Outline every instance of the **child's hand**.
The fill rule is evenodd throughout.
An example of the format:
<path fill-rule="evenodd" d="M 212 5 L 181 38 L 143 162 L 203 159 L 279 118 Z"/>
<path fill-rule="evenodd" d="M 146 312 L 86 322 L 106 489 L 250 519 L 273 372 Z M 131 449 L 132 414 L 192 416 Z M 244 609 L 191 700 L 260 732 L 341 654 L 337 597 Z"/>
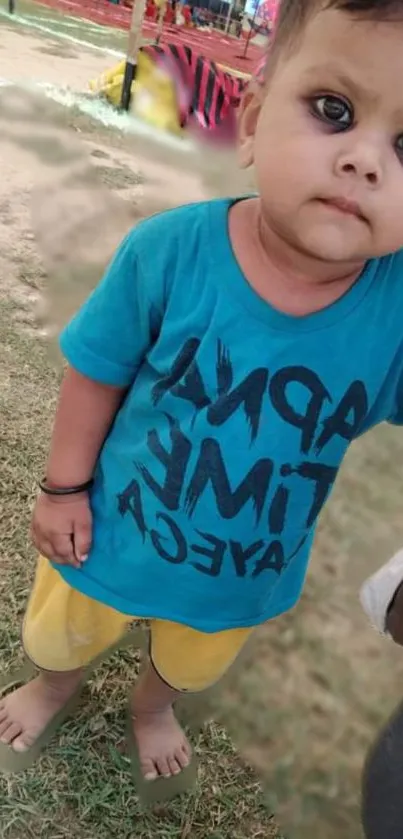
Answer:
<path fill-rule="evenodd" d="M 60 497 L 48 496 L 41 492 L 37 499 L 32 518 L 31 533 L 32 539 L 40 554 L 52 561 L 65 565 L 71 565 L 77 568 L 86 560 L 91 546 L 92 536 L 92 516 L 87 492 L 74 496 L 66 496 Z"/>
<path fill-rule="evenodd" d="M 386 618 L 386 628 L 395 642 L 396 643 L 403 646 L 403 584 L 401 584 L 397 590 Z"/>

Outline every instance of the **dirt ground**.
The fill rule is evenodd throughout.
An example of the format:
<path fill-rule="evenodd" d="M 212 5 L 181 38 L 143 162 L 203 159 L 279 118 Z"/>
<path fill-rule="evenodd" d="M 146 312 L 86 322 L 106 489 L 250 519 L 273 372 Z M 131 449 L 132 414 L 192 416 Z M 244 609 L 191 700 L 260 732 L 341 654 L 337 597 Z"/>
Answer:
<path fill-rule="evenodd" d="M 360 836 L 358 809 L 360 773 L 366 749 L 380 724 L 402 696 L 403 656 L 397 648 L 377 636 L 367 625 L 356 596 L 361 581 L 403 544 L 402 490 L 403 434 L 397 429 L 382 427 L 352 447 L 333 497 L 321 521 L 305 593 L 297 610 L 259 631 L 241 666 L 236 667 L 220 691 L 204 700 L 219 724 L 208 725 L 197 745 L 202 754 L 201 792 L 156 814 L 141 815 L 131 784 L 123 744 L 124 695 L 137 660 L 130 652 L 100 670 L 88 691 L 89 704 L 39 763 L 38 768 L 16 778 L 0 780 L 0 833 L 3 839 L 27 837 L 96 839 L 230 839 L 278 836 L 269 812 L 273 805 L 291 839 L 319 836 L 323 839 L 355 839 Z M 135 154 L 129 140 L 72 112 L 67 115 L 47 104 L 42 108 L 3 89 L 0 93 L 0 156 L 3 162 L 0 183 L 0 393 L 1 402 L 0 457 L 1 600 L 0 641 L 2 669 L 20 658 L 19 625 L 33 572 L 34 557 L 26 536 L 36 478 L 41 472 L 60 371 L 44 337 L 88 289 L 124 230 L 158 200 L 164 204 L 206 194 L 199 177 L 173 171 Z M 1 27 L 0 78 L 51 81 L 82 92 L 90 78 L 105 69 L 105 58 Z M 235 752 L 226 730 L 230 732 L 244 759 L 259 772 L 270 806 L 266 809 L 257 777 Z M 44 316 L 44 296 L 53 315 Z"/>
<path fill-rule="evenodd" d="M 1 31 L 0 60 L 0 78 L 4 78 L 19 82 L 48 82 L 62 86 L 67 86 L 76 91 L 84 91 L 87 87 L 89 80 L 96 77 L 115 63 L 113 58 L 107 57 L 101 52 L 79 50 L 71 43 L 54 38 L 47 38 L 31 35 L 27 30 L 22 37 L 21 30 L 2 26 Z"/>

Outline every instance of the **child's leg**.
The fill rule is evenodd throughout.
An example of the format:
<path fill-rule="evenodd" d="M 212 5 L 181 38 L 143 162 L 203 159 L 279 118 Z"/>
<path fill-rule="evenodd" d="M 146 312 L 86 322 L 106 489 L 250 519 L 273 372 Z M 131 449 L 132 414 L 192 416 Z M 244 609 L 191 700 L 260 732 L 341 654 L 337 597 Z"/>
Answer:
<path fill-rule="evenodd" d="M 50 673 L 43 672 L 36 678 L 7 696 L 0 702 L 0 742 L 11 746 L 17 752 L 27 751 L 46 728 L 50 722 L 67 703 L 77 690 L 81 679 L 82 671 L 78 670 L 67 673 Z"/>
<path fill-rule="evenodd" d="M 27 750 L 42 733 L 57 713 L 63 708 L 79 686 L 86 665 L 123 635 L 129 618 L 87 598 L 69 587 L 46 559 L 40 557 L 34 586 L 29 602 L 23 628 L 23 642 L 26 653 L 42 672 L 37 678 L 0 700 L 0 741 L 21 752 Z"/>
<path fill-rule="evenodd" d="M 134 690 L 132 700 L 133 726 L 143 773 L 146 779 L 151 781 L 160 776 L 169 777 L 188 765 L 191 754 L 190 746 L 174 714 L 173 705 L 185 692 L 200 692 L 214 684 L 230 667 L 251 634 L 252 629 L 238 629 L 212 634 L 202 633 L 185 626 L 164 621 L 152 621 L 150 662 L 147 670 L 139 680 Z"/>
<path fill-rule="evenodd" d="M 174 702 L 181 696 L 181 692 L 173 689 L 160 679 L 151 662 L 146 671 L 140 678 L 133 693 L 132 700 L 133 728 L 138 746 L 141 769 L 145 779 L 151 781 L 160 776 L 167 777 L 179 774 L 181 770 L 189 764 L 191 756 L 191 748 L 185 735 L 175 717 L 173 709 Z"/>

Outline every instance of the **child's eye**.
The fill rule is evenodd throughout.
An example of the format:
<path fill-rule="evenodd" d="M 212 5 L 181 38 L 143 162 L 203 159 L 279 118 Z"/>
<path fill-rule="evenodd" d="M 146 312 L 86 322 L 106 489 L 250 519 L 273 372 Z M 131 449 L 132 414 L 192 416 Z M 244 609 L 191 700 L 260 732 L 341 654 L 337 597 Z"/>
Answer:
<path fill-rule="evenodd" d="M 344 130 L 352 126 L 354 116 L 351 104 L 344 99 L 338 96 L 329 94 L 316 97 L 311 101 L 312 110 L 314 115 L 329 124 L 340 130 Z"/>
<path fill-rule="evenodd" d="M 399 157 L 399 158 L 403 158 L 403 134 L 400 135 L 399 134 L 395 141 L 395 146 L 396 152 Z"/>

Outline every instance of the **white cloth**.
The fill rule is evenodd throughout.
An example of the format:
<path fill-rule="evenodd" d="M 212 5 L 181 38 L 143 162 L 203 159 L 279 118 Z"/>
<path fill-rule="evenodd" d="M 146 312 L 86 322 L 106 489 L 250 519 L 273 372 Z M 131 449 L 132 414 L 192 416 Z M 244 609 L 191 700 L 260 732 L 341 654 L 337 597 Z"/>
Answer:
<path fill-rule="evenodd" d="M 373 575 L 365 581 L 360 591 L 360 599 L 363 609 L 372 625 L 376 629 L 382 634 L 389 636 L 389 634 L 386 630 L 386 621 L 387 611 L 397 589 L 403 581 L 403 550 L 400 550 L 390 561 L 383 566 Z"/>

